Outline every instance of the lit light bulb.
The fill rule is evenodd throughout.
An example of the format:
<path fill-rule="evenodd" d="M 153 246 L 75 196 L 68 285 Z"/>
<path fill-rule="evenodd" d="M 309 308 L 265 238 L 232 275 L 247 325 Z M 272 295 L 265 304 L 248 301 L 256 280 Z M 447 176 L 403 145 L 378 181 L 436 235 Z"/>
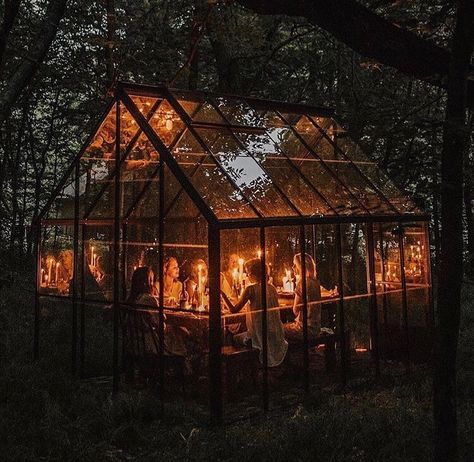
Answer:
<path fill-rule="evenodd" d="M 173 127 L 173 121 L 171 119 L 167 119 L 165 125 L 166 129 L 169 131 L 171 131 Z"/>

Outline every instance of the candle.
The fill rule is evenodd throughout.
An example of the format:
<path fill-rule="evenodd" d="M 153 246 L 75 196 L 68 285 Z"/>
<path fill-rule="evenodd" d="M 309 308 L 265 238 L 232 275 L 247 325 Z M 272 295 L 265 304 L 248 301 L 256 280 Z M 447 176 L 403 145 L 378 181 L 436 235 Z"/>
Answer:
<path fill-rule="evenodd" d="M 198 306 L 202 306 L 203 302 L 203 283 L 202 270 L 202 266 L 200 263 L 198 266 Z"/>
<path fill-rule="evenodd" d="M 237 284 L 238 284 L 239 278 L 239 272 L 237 268 L 235 268 L 232 273 L 232 276 L 234 285 Z"/>
<path fill-rule="evenodd" d="M 94 266 L 94 246 L 91 246 L 91 257 L 90 262 L 91 260 L 91 265 Z"/>
<path fill-rule="evenodd" d="M 43 285 L 44 285 L 44 281 L 45 271 L 44 269 L 41 269 L 41 280 L 40 284 Z"/>
<path fill-rule="evenodd" d="M 51 281 L 51 277 L 53 261 L 53 258 L 51 258 L 49 259 L 48 276 L 48 281 Z"/>
<path fill-rule="evenodd" d="M 285 272 L 286 276 L 282 278 L 283 284 L 283 291 L 286 292 L 293 292 L 294 290 L 294 286 L 293 282 L 291 278 L 291 271 L 285 269 Z"/>
<path fill-rule="evenodd" d="M 238 268 L 239 274 L 239 282 L 242 282 L 243 280 L 243 274 L 244 272 L 243 267 L 244 263 L 244 259 L 240 258 L 239 259 L 238 261 L 239 265 L 239 270 Z"/>
<path fill-rule="evenodd" d="M 58 262 L 57 261 L 56 266 L 55 279 L 57 285 L 59 281 L 59 269 L 60 263 Z"/>

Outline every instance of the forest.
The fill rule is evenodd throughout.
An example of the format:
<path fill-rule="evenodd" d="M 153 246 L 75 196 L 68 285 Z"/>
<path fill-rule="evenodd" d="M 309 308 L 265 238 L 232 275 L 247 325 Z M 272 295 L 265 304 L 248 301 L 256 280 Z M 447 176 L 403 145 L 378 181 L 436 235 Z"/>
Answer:
<path fill-rule="evenodd" d="M 470 0 L 292 0 L 104 0 L 96 3 L 73 0 L 2 0 L 0 11 L 0 391 L 0 447 L 6 461 L 67 460 L 200 460 L 211 457 L 217 460 L 383 460 L 470 461 L 474 458 L 474 146 L 472 142 L 474 118 L 474 3 Z M 433 355 L 429 362 L 414 364 L 408 372 L 358 378 L 344 385 L 326 382 L 296 405 L 217 428 L 203 424 L 190 409 L 178 402 L 168 406 L 163 414 L 157 394 L 143 388 L 111 394 L 110 377 L 80 379 L 67 362 L 58 366 L 44 356 L 35 361 L 33 355 L 37 220 L 66 172 L 114 96 L 118 81 L 250 97 L 333 109 L 338 123 L 419 209 L 428 214 L 435 321 Z M 67 339 L 50 338 L 51 348 L 67 348 Z"/>

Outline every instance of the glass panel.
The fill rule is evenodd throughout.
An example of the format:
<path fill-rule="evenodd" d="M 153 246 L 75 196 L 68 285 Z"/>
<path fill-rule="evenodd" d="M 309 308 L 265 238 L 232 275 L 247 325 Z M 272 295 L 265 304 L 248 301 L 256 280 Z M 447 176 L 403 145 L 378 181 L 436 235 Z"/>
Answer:
<path fill-rule="evenodd" d="M 383 359 L 403 359 L 404 353 L 405 338 L 403 330 L 402 286 L 401 281 L 399 239 L 396 232 L 397 226 L 396 222 L 395 223 L 374 224 L 375 256 L 375 275 L 377 291 L 377 301 L 379 329 L 380 354 Z"/>
<path fill-rule="evenodd" d="M 335 163 L 330 167 L 343 184 L 347 186 L 348 188 L 354 195 L 365 207 L 370 213 L 394 213 L 393 209 L 390 206 L 370 185 L 354 167 L 347 163 Z"/>
<path fill-rule="evenodd" d="M 383 170 L 375 165 L 365 164 L 360 164 L 359 162 L 358 167 L 372 182 L 393 205 L 401 213 L 419 213 L 420 211 L 411 200 L 396 187 Z"/>
<path fill-rule="evenodd" d="M 184 131 L 185 125 L 178 115 L 171 106 L 165 99 L 159 106 L 153 114 L 148 116 L 150 125 L 166 146 L 171 146 L 176 142 L 180 134 Z"/>
<path fill-rule="evenodd" d="M 214 212 L 218 218 L 242 218 L 255 217 L 256 215 L 250 206 L 247 202 L 231 183 L 228 178 L 218 166 L 214 159 L 205 152 L 202 147 L 190 132 L 186 131 L 173 150 L 172 153 L 180 165 L 183 171 L 195 187 L 200 195 Z"/>
<path fill-rule="evenodd" d="M 115 117 L 116 113 L 114 105 L 80 160 L 80 204 L 81 216 L 84 217 L 91 212 L 91 208 L 100 197 L 102 202 L 100 207 L 96 213 L 96 217 L 103 213 L 105 217 L 113 216 L 113 180 L 113 176 L 115 169 L 115 126 L 116 122 Z M 127 134 L 127 139 L 129 139 L 136 133 L 137 127 L 127 110 L 121 104 L 121 115 L 123 123 L 121 125 Z M 104 190 L 108 193 L 103 194 Z"/>
<path fill-rule="evenodd" d="M 234 98 L 226 97 L 219 97 L 214 99 L 215 104 L 224 115 L 229 123 L 233 125 L 238 125 L 254 127 L 264 127 L 263 118 L 259 112 L 249 106 L 245 101 Z"/>
<path fill-rule="evenodd" d="M 224 125 L 228 124 L 224 120 L 212 105 L 212 104 L 208 102 L 204 102 L 197 112 L 193 117 L 193 122 L 213 123 L 215 124 Z"/>
<path fill-rule="evenodd" d="M 261 379 L 259 355 L 259 350 L 245 350 L 244 344 L 248 334 L 252 335 L 252 330 L 255 326 L 254 320 L 259 320 L 260 315 L 247 304 L 237 311 L 231 309 L 231 305 L 236 306 L 239 300 L 243 296 L 245 289 L 249 290 L 250 285 L 256 282 L 247 275 L 245 262 L 259 256 L 259 229 L 252 228 L 221 231 L 221 272 L 220 277 L 221 291 L 226 295 L 222 297 L 223 344 L 223 353 L 228 354 L 237 349 L 245 356 L 245 368 L 237 367 L 229 360 L 227 364 L 227 378 L 224 382 L 224 397 L 227 402 L 232 402 L 232 407 L 225 407 L 226 412 L 237 407 L 240 411 L 239 405 L 245 411 L 244 407 L 253 406 L 257 409 L 261 407 Z"/>
<path fill-rule="evenodd" d="M 326 199 L 332 206 L 338 214 L 366 214 L 367 212 L 360 206 L 358 201 L 331 175 L 319 161 L 306 160 L 300 161 L 298 165 L 301 171 L 311 182 L 314 186 Z"/>
<path fill-rule="evenodd" d="M 242 192 L 260 212 L 265 216 L 293 216 L 297 214 L 287 203 L 275 188 L 270 177 L 266 173 L 253 158 L 249 156 L 243 148 L 241 148 L 233 136 L 227 132 L 220 132 L 217 141 L 213 141 L 216 133 L 214 130 L 199 130 L 199 134 L 207 143 L 209 140 L 212 144 L 212 149 L 219 163 L 232 179 Z"/>
<path fill-rule="evenodd" d="M 136 202 L 144 192 L 145 188 L 152 187 L 157 184 L 157 177 L 159 169 L 159 157 L 147 137 L 142 133 L 136 143 L 127 156 L 122 166 L 121 176 L 122 198 L 122 216 L 126 217 Z"/>
<path fill-rule="evenodd" d="M 71 294 L 74 269 L 74 226 L 72 220 L 69 225 L 57 226 L 53 226 L 43 225 L 41 231 L 40 258 L 40 294 L 47 294 L 67 296 Z"/>
<path fill-rule="evenodd" d="M 66 180 L 61 190 L 54 199 L 46 213 L 45 218 L 48 219 L 74 219 L 75 183 L 75 166 L 73 170 Z"/>
<path fill-rule="evenodd" d="M 351 344 L 352 348 L 355 352 L 360 354 L 369 352 L 372 346 L 371 337 L 372 333 L 370 329 L 370 307 L 371 299 L 370 290 L 368 284 L 368 269 L 366 233 L 366 224 L 353 224 L 341 225 L 343 273 L 345 325 L 351 333 Z"/>
<path fill-rule="evenodd" d="M 113 312 L 111 303 L 113 299 L 114 271 L 114 245 L 113 238 L 114 230 L 112 225 L 104 226 L 92 226 L 88 225 L 83 227 L 84 233 L 84 258 L 81 264 L 82 268 L 81 277 L 78 284 L 80 288 L 81 297 L 85 300 L 79 304 L 79 318 L 80 348 L 80 363 L 82 373 L 86 376 L 97 376 L 108 375 L 112 374 L 113 330 Z"/>
<path fill-rule="evenodd" d="M 72 300 L 67 297 L 60 298 L 45 296 L 39 296 L 39 321 L 40 325 L 39 348 L 39 354 L 40 358 L 44 358 L 58 370 L 70 370 L 71 366 L 72 333 Z M 31 339 L 23 339 L 26 342 Z"/>
<path fill-rule="evenodd" d="M 411 226 L 406 226 L 404 235 L 405 267 L 407 290 L 408 326 L 408 333 L 411 359 L 426 360 L 430 359 L 432 352 L 432 346 L 433 342 L 431 329 L 432 327 L 432 318 L 430 298 L 430 278 L 428 234 L 428 223 L 418 223 Z"/>
<path fill-rule="evenodd" d="M 297 169 L 291 167 L 287 159 L 275 145 L 271 139 L 267 134 L 253 134 L 237 132 L 236 135 L 253 157 L 264 169 L 269 175 L 274 183 L 278 185 L 282 191 L 300 211 L 304 215 L 312 216 L 315 215 L 333 215 L 334 213 L 326 203 L 321 198 L 305 181 L 299 173 Z"/>
<path fill-rule="evenodd" d="M 98 301 L 111 301 L 113 297 L 113 280 L 114 258 L 113 225 L 101 226 L 93 226 L 89 225 L 85 227 L 84 242 L 85 255 L 84 270 L 85 268 L 83 286 L 84 296 L 87 300 Z"/>

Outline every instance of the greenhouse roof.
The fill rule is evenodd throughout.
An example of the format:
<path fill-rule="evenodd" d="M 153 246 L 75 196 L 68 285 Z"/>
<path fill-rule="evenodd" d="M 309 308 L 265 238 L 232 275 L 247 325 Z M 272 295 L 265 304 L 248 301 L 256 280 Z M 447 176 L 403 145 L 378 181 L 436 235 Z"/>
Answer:
<path fill-rule="evenodd" d="M 250 98 L 170 89 L 166 87 L 118 83 L 115 104 L 110 105 L 98 128 L 89 139 L 78 160 L 84 162 L 102 184 L 94 198 L 82 206 L 81 219 L 98 218 L 97 207 L 107 210 L 113 195 L 110 191 L 117 171 L 115 167 L 119 160 L 121 181 L 126 181 L 127 175 L 141 175 L 142 190 L 135 188 L 132 198 L 124 205 L 125 216 L 129 217 L 139 200 L 146 200 L 145 189 L 158 180 L 161 158 L 180 186 L 173 194 L 176 202 L 184 189 L 206 220 L 218 223 L 295 222 L 343 217 L 349 219 L 377 217 L 398 219 L 403 216 L 422 216 L 421 212 L 409 198 L 399 190 L 381 168 L 354 143 L 333 117 L 333 112 L 329 109 Z M 55 194 L 62 197 L 62 203 L 72 203 L 74 187 L 67 189 L 67 178 Z M 115 134 L 120 128 L 120 156 L 116 152 Z M 79 196 L 85 193 L 78 179 Z M 117 122 L 117 107 L 121 116 Z"/>

